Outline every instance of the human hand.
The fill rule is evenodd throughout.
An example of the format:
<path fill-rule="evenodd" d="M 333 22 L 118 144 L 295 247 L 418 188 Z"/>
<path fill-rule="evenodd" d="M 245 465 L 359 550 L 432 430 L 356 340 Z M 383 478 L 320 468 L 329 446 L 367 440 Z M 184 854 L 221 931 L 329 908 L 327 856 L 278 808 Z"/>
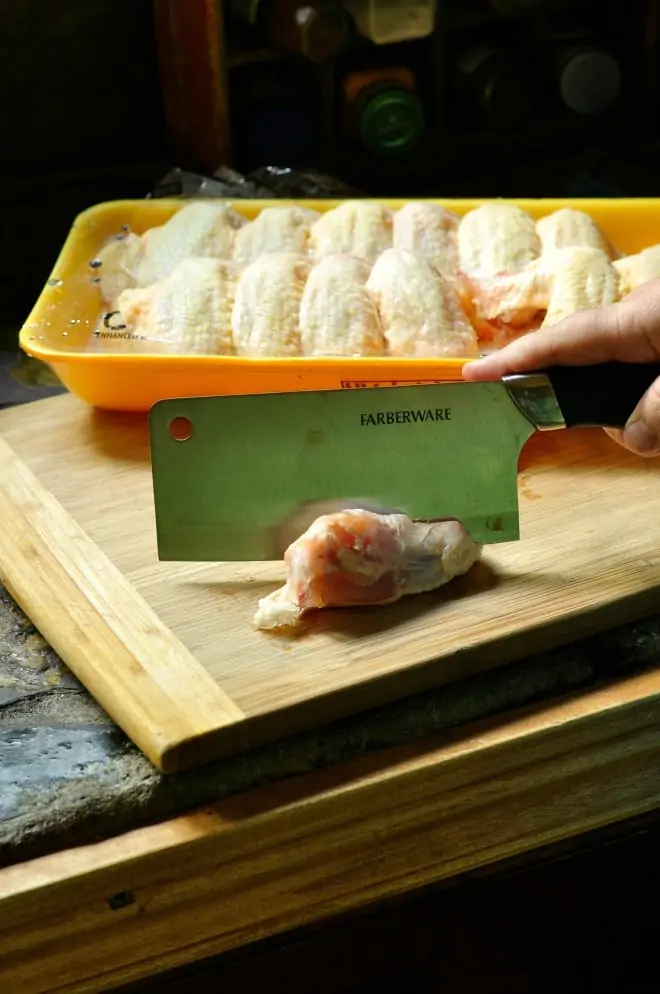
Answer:
<path fill-rule="evenodd" d="M 604 308 L 579 312 L 553 326 L 526 334 L 493 354 L 465 365 L 463 375 L 466 381 L 494 380 L 506 375 L 531 371 L 552 365 L 588 365 L 611 361 L 634 363 L 660 361 L 660 278 L 642 286 L 619 302 Z M 660 378 L 654 382 L 641 399 L 622 431 L 607 429 L 608 434 L 637 455 L 652 456 L 660 454 Z"/>

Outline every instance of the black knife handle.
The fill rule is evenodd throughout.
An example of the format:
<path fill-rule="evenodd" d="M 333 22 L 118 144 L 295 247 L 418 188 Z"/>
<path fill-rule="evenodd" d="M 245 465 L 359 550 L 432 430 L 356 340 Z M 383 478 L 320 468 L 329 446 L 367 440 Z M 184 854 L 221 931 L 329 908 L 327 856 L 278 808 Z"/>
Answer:
<path fill-rule="evenodd" d="M 537 372 L 549 378 L 567 427 L 584 427 L 623 428 L 646 391 L 660 375 L 660 363 L 631 363 L 610 362 L 589 366 L 557 366 L 547 367 Z"/>

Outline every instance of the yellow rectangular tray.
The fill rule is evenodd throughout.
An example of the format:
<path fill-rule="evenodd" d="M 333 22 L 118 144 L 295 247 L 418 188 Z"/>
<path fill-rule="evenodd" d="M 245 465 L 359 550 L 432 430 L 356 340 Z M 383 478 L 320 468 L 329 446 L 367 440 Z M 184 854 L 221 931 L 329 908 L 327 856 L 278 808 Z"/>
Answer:
<path fill-rule="evenodd" d="M 26 353 L 47 363 L 67 388 L 91 405 L 114 410 L 146 411 L 159 399 L 171 397 L 276 392 L 363 387 L 460 379 L 465 359 L 428 359 L 321 357 L 312 359 L 303 357 L 269 359 L 219 356 L 101 353 L 86 350 L 104 308 L 89 264 L 106 240 L 120 232 L 124 224 L 137 234 L 164 222 L 183 205 L 180 199 L 103 202 L 77 216 L 48 282 L 20 333 L 20 345 Z M 588 212 L 620 252 L 631 254 L 660 241 L 660 199 L 526 199 L 500 201 L 516 204 L 537 218 L 565 206 Z M 265 207 L 291 204 L 284 200 L 240 200 L 227 203 L 251 220 Z M 431 200 L 461 215 L 487 201 L 468 199 Z M 323 213 L 343 202 L 339 200 L 300 200 L 298 204 Z M 387 199 L 380 201 L 396 211 L 408 201 Z"/>

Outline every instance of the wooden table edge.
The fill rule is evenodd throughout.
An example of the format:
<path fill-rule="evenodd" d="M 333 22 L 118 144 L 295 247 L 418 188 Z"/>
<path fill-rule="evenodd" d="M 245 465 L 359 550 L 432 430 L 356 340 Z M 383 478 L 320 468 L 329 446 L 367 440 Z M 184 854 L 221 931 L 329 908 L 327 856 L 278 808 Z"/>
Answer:
<path fill-rule="evenodd" d="M 660 674 L 651 672 L 600 690 L 482 724 L 233 797 L 203 809 L 96 844 L 68 850 L 0 870 L 0 988 L 28 994 L 100 991 L 303 925 L 640 814 L 660 806 Z"/>

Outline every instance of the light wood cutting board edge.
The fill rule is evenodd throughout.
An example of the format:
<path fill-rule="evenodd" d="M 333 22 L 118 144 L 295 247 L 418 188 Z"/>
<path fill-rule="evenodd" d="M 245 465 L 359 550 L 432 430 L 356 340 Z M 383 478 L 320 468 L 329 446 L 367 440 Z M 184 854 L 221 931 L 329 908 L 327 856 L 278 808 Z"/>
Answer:
<path fill-rule="evenodd" d="M 240 723 L 245 715 L 161 620 L 113 564 L 0 436 L 0 580 L 45 638 L 108 713 L 157 767 L 167 773 L 181 768 L 182 755 L 194 755 L 202 740 Z M 117 695 L 117 684 L 123 684 L 124 694 Z"/>
<path fill-rule="evenodd" d="M 589 609 L 580 604 L 560 618 L 532 623 L 523 633 L 485 634 L 446 655 L 406 666 L 404 686 L 399 671 L 391 671 L 320 693 L 268 712 L 246 715 L 157 614 L 0 434 L 0 579 L 45 637 L 111 717 L 160 770 L 169 774 L 254 746 L 473 675 L 654 613 L 660 600 L 660 581 L 624 597 L 616 593 Z"/>

